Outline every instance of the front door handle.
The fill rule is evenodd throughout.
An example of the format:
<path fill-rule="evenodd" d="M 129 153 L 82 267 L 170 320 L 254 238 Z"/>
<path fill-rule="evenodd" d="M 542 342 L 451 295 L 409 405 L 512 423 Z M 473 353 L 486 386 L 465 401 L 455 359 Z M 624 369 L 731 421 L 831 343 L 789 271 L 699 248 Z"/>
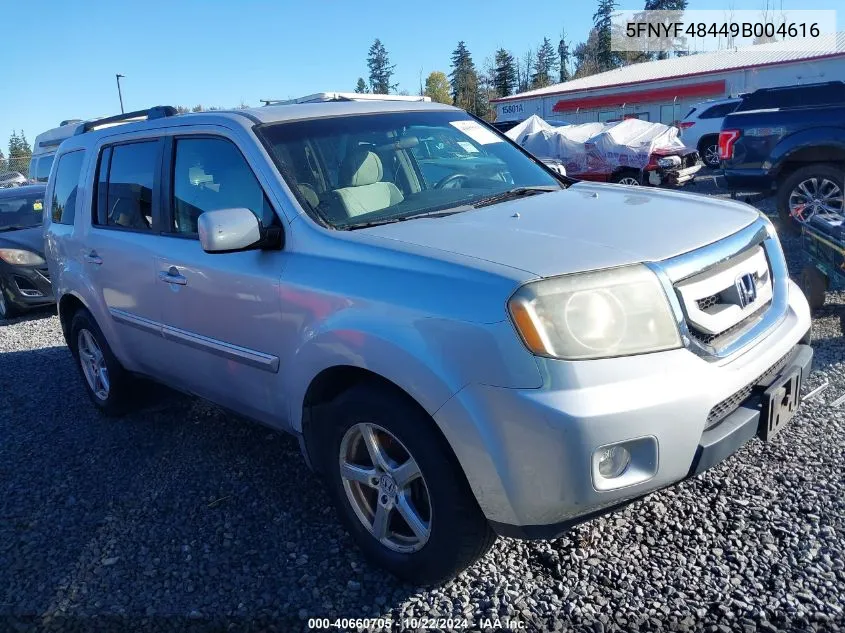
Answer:
<path fill-rule="evenodd" d="M 97 265 L 101 265 L 104 261 L 97 254 L 95 250 L 92 250 L 84 256 L 84 260 L 88 263 Z"/>
<path fill-rule="evenodd" d="M 168 271 L 160 271 L 158 274 L 160 280 L 166 283 L 178 285 L 187 285 L 187 278 L 180 274 L 179 270 L 175 266 L 171 266 Z"/>

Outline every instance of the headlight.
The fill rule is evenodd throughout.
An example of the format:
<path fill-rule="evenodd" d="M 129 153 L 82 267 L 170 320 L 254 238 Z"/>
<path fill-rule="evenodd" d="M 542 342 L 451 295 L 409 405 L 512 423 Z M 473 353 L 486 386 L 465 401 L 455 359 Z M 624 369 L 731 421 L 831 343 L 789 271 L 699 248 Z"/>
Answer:
<path fill-rule="evenodd" d="M 30 251 L 17 249 L 0 249 L 0 258 L 7 263 L 14 265 L 41 265 L 45 263 L 45 261 L 42 257 L 35 253 Z"/>
<path fill-rule="evenodd" d="M 667 168 L 680 167 L 682 162 L 679 156 L 674 155 L 657 159 L 658 166 L 662 168 Z"/>
<path fill-rule="evenodd" d="M 509 301 L 509 310 L 515 326 L 528 348 L 537 355 L 569 360 L 605 358 L 672 349 L 681 346 L 680 335 L 668 301 L 656 275 L 642 264 L 609 270 L 561 276 L 527 284 L 519 289 Z"/>

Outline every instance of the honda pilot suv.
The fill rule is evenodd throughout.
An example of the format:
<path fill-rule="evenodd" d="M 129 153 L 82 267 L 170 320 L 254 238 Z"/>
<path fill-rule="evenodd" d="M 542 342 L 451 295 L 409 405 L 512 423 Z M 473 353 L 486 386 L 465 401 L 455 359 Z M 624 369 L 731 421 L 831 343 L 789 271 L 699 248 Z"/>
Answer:
<path fill-rule="evenodd" d="M 485 554 L 497 536 L 552 539 L 578 523 L 710 468 L 756 435 L 770 441 L 794 415 L 811 362 L 809 306 L 788 273 L 774 226 L 750 205 L 671 192 L 566 180 L 486 124 L 449 105 L 369 101 L 289 105 L 177 115 L 169 106 L 84 124 L 59 147 L 46 195 L 46 252 L 64 334 L 91 400 L 105 414 L 120 414 L 138 402 L 137 377 L 150 378 L 296 436 L 307 462 L 322 476 L 339 516 L 367 556 L 397 575 L 422 584 L 447 580 Z M 423 145 L 433 138 L 463 148 L 465 157 L 439 162 Z"/>

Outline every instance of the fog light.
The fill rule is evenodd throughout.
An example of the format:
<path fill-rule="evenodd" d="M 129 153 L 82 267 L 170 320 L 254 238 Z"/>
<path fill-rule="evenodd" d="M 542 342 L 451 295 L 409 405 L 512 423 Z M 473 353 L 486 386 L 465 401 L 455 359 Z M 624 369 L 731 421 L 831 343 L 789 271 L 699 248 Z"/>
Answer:
<path fill-rule="evenodd" d="M 606 479 L 612 479 L 618 477 L 624 473 L 630 463 L 631 455 L 627 449 L 621 446 L 615 446 L 602 449 L 599 456 L 598 471 L 601 476 Z"/>

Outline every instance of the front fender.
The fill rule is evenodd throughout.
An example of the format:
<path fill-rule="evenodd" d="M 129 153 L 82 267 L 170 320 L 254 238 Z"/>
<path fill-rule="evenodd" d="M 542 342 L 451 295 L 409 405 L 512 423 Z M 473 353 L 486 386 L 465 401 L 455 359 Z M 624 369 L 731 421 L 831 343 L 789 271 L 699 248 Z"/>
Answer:
<path fill-rule="evenodd" d="M 432 415 L 450 398 L 467 384 L 473 383 L 540 388 L 542 380 L 536 361 L 519 342 L 509 322 L 480 324 L 433 317 L 403 318 L 349 312 L 338 315 L 302 342 L 282 372 L 286 379 L 291 425 L 294 431 L 302 433 L 302 414 L 306 393 L 314 378 L 326 369 L 337 366 L 349 366 L 368 370 L 396 384 Z"/>

